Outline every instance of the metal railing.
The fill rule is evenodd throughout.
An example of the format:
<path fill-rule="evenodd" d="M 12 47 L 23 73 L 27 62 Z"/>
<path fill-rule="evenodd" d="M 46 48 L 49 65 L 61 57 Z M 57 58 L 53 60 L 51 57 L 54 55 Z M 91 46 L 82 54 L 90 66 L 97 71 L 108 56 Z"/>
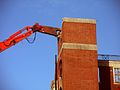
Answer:
<path fill-rule="evenodd" d="M 98 54 L 98 60 L 120 60 L 120 55 L 114 55 L 102 54 Z"/>

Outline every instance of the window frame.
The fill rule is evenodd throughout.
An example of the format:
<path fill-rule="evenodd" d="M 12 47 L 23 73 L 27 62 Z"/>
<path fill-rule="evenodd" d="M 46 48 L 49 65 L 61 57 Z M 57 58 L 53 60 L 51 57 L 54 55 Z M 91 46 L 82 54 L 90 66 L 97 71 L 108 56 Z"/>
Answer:
<path fill-rule="evenodd" d="M 114 84 L 120 84 L 120 80 L 118 81 L 116 81 L 116 76 L 119 76 L 120 78 L 120 71 L 119 72 L 118 74 L 115 73 L 115 69 L 119 69 L 120 70 L 120 69 L 120 67 L 113 67 L 113 74 Z"/>

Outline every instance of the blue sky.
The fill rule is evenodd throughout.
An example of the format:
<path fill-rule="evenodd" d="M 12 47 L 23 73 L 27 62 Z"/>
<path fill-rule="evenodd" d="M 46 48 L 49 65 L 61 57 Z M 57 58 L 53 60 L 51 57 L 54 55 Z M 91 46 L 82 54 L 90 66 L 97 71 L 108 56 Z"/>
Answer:
<path fill-rule="evenodd" d="M 103 54 L 115 54 L 120 55 L 120 47 L 119 49 L 120 44 L 119 40 L 120 26 L 120 1 L 118 0 L 0 0 L 0 28 L 1 26 L 0 33 L 0 41 L 2 41 L 12 34 L 25 26 L 30 25 L 32 25 L 37 22 L 41 24 L 42 25 L 47 25 L 51 26 L 60 27 L 62 26 L 62 18 L 65 17 L 85 18 L 89 18 L 96 19 L 97 23 L 97 37 L 98 53 Z M 54 55 L 57 54 L 57 40 L 56 38 L 51 36 L 38 33 L 37 34 L 37 38 L 34 44 L 30 44 L 25 40 L 22 41 L 16 45 L 8 49 L 0 54 L 0 85 L 8 90 L 50 90 L 50 84 L 52 79 L 53 81 L 54 77 Z M 33 37 L 32 35 L 31 38 Z"/>

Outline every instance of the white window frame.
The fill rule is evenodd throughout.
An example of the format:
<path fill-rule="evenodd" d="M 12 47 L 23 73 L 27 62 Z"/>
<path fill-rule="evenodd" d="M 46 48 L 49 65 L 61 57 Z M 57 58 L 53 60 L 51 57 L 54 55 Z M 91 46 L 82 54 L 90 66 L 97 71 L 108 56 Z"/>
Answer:
<path fill-rule="evenodd" d="M 120 76 L 120 72 L 119 74 L 115 74 L 115 69 L 120 69 L 120 67 L 114 67 L 113 70 L 113 75 L 114 83 L 116 84 L 120 84 L 120 79 L 119 82 L 116 82 L 116 77 L 115 79 L 116 75 L 119 76 Z"/>

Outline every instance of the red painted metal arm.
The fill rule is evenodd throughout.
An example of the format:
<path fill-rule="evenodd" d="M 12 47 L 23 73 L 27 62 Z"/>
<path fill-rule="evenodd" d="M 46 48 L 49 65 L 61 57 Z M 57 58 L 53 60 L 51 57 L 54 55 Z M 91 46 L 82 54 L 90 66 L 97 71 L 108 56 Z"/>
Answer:
<path fill-rule="evenodd" d="M 37 22 L 33 27 L 33 29 L 36 33 L 36 31 L 42 33 L 51 35 L 57 37 L 60 35 L 61 29 L 59 28 L 48 26 L 40 26 Z M 42 28 L 42 29 L 41 30 L 41 28 Z"/>
<path fill-rule="evenodd" d="M 32 31 L 30 26 L 28 26 L 18 31 L 12 35 L 10 37 L 2 42 L 0 42 L 0 52 L 1 52 L 14 45 L 22 40 L 28 37 L 29 36 L 34 32 Z M 27 30 L 25 33 L 23 33 L 26 30 Z M 23 33 L 23 34 L 22 33 Z"/>
<path fill-rule="evenodd" d="M 18 31 L 12 35 L 7 39 L 2 42 L 0 42 L 0 52 L 1 52 L 14 45 L 19 42 L 28 37 L 35 32 L 38 32 L 47 34 L 57 37 L 59 35 L 60 29 L 58 28 L 46 26 L 42 26 L 37 23 L 36 24 L 32 26 L 28 26 Z M 24 34 L 23 32 L 26 30 L 26 31 Z"/>

